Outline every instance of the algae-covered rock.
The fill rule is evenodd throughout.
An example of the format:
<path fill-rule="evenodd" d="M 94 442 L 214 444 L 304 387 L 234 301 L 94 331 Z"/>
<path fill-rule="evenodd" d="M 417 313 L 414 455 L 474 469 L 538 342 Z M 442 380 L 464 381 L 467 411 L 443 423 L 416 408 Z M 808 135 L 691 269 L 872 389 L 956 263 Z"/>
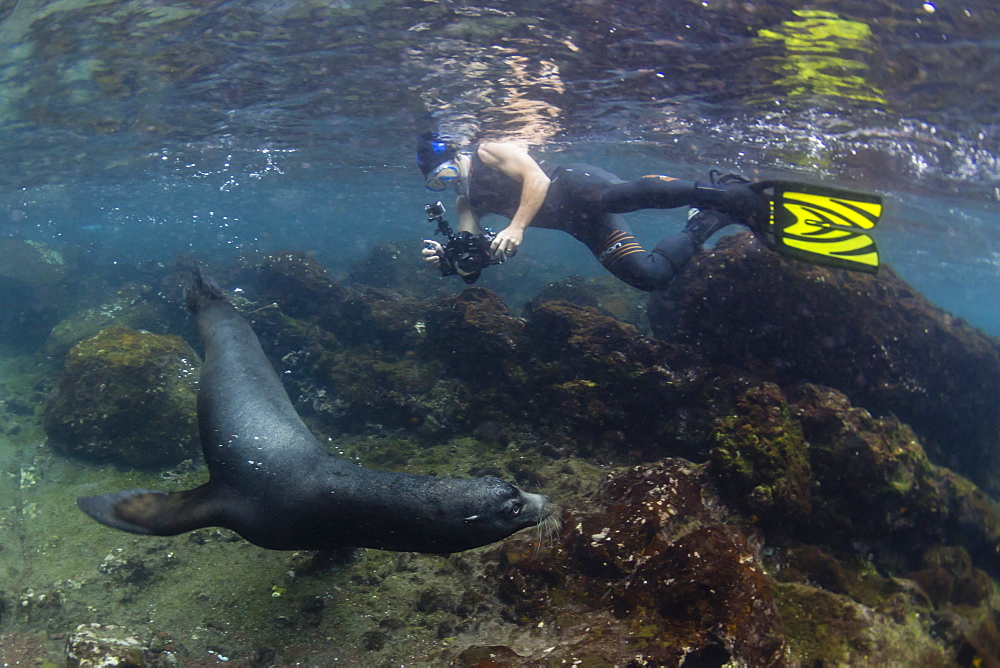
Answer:
<path fill-rule="evenodd" d="M 995 550 L 1000 541 L 1000 507 L 970 481 L 949 470 L 931 463 L 913 432 L 892 417 L 879 419 L 852 405 L 845 395 L 833 389 L 807 384 L 796 390 L 795 401 L 788 401 L 776 385 L 765 384 L 743 394 L 733 415 L 719 420 L 717 443 L 712 455 L 733 502 L 758 515 L 766 525 L 811 542 L 842 547 L 866 540 L 881 560 L 913 569 L 914 553 L 936 544 L 961 545 L 980 557 L 983 568 L 1000 569 Z"/>
<path fill-rule="evenodd" d="M 879 415 L 893 414 L 916 431 L 938 463 L 949 465 L 997 495 L 1000 488 L 1000 342 L 939 309 L 884 265 L 877 276 L 829 269 L 787 259 L 760 246 L 747 234 L 722 238 L 713 251 L 698 254 L 663 294 L 650 300 L 650 319 L 657 336 L 669 341 L 694 345 L 711 360 L 750 370 L 783 385 L 807 382 L 833 387 L 848 395 L 853 403 Z"/>
<path fill-rule="evenodd" d="M 660 618 L 665 633 L 674 636 L 676 644 L 710 646 L 715 639 L 740 664 L 758 666 L 784 665 L 786 645 L 783 626 L 770 592 L 771 580 L 757 564 L 753 549 L 739 529 L 725 526 L 710 526 L 692 531 L 676 541 L 652 549 L 630 578 L 623 595 L 623 608 L 636 615 L 650 615 Z"/>
<path fill-rule="evenodd" d="M 198 441 L 196 422 L 196 386 L 200 361 L 192 349 L 179 337 L 142 333 L 122 327 L 111 327 L 71 348 L 54 393 L 45 406 L 44 427 L 50 443 L 60 453 L 97 463 L 107 463 L 143 469 L 154 469 L 175 464 L 194 454 Z"/>
<path fill-rule="evenodd" d="M 737 401 L 732 414 L 719 420 L 713 457 L 720 475 L 730 486 L 731 492 L 742 495 L 744 503 L 754 512 L 767 517 L 779 517 L 780 521 L 801 520 L 811 513 L 811 475 L 808 446 L 797 423 L 792 420 L 784 397 L 775 385 L 766 384 L 749 390 Z"/>
<path fill-rule="evenodd" d="M 259 267 L 257 277 L 263 298 L 277 302 L 285 313 L 295 318 L 311 320 L 334 335 L 345 344 L 400 348 L 414 348 L 420 342 L 422 327 L 423 303 L 390 290 L 367 286 L 346 287 L 332 280 L 323 266 L 314 258 L 305 254 L 289 251 L 281 251 L 266 257 Z"/>
<path fill-rule="evenodd" d="M 915 604 L 901 606 L 902 615 L 871 608 L 847 596 L 799 583 L 781 583 L 774 586 L 774 598 L 782 619 L 792 654 L 796 659 L 795 665 L 809 666 L 826 665 L 861 666 L 930 666 L 963 665 L 954 662 L 955 653 L 947 651 L 927 630 L 927 609 Z"/>
<path fill-rule="evenodd" d="M 502 550 L 500 596 L 512 618 L 532 623 L 537 619 L 553 620 L 561 629 L 574 628 L 549 654 L 532 658 L 556 665 L 561 658 L 586 647 L 598 665 L 678 665 L 712 656 L 712 665 L 772 666 L 785 664 L 785 636 L 770 593 L 771 579 L 762 569 L 754 542 L 743 529 L 727 523 L 726 511 L 717 501 L 718 493 L 707 468 L 674 458 L 609 474 L 595 503 L 566 513 L 561 548 L 539 556 L 507 544 Z M 614 639 L 628 637 L 628 643 L 618 644 Z"/>
<path fill-rule="evenodd" d="M 453 284 L 442 280 L 438 271 L 428 271 L 426 264 L 409 246 L 403 247 L 393 241 L 382 241 L 375 244 L 366 256 L 351 266 L 348 278 L 349 282 L 384 289 L 392 289 L 414 298 L 423 298 L 430 294 L 449 292 L 453 292 Z"/>
<path fill-rule="evenodd" d="M 602 314 L 632 325 L 647 335 L 649 326 L 640 292 L 614 277 L 606 276 L 584 278 L 578 275 L 573 275 L 561 281 L 552 283 L 545 287 L 528 304 L 529 309 L 551 301 L 565 301 L 581 307 L 592 307 Z"/>
<path fill-rule="evenodd" d="M 163 321 L 162 315 L 152 303 L 140 296 L 122 296 L 107 303 L 77 312 L 59 322 L 51 331 L 42 348 L 42 354 L 60 359 L 73 345 L 84 339 L 95 335 L 103 329 L 113 325 L 135 329 L 155 329 L 161 326 Z"/>
<path fill-rule="evenodd" d="M 12 238 L 0 238 L 0 292 L 3 296 L 4 307 L 0 312 L 0 345 L 5 349 L 29 354 L 35 351 L 64 311 L 71 299 L 66 280 L 69 269 L 62 255 L 57 251 L 42 243 Z"/>
<path fill-rule="evenodd" d="M 455 296 L 432 301 L 427 313 L 422 346 L 424 354 L 442 361 L 449 370 L 476 385 L 509 378 L 510 364 L 514 361 L 524 328 L 524 322 L 511 316 L 505 304 L 496 294 L 484 288 L 472 287 Z"/>
<path fill-rule="evenodd" d="M 37 242 L 11 238 L 2 238 L 0 242 L 0 276 L 31 286 L 45 286 L 58 283 L 67 277 L 67 266 L 61 254 L 45 244 Z"/>
<path fill-rule="evenodd" d="M 529 402 L 528 408 L 549 438 L 571 445 L 575 451 L 612 459 L 624 453 L 641 453 L 654 460 L 666 453 L 685 454 L 694 441 L 680 432 L 676 421 L 689 407 L 702 412 L 701 406 L 695 406 L 693 391 L 704 379 L 693 358 L 685 348 L 642 336 L 637 329 L 588 307 L 582 307 L 562 301 L 533 304 L 527 311 L 522 358 L 528 376 L 524 391 L 517 393 Z"/>

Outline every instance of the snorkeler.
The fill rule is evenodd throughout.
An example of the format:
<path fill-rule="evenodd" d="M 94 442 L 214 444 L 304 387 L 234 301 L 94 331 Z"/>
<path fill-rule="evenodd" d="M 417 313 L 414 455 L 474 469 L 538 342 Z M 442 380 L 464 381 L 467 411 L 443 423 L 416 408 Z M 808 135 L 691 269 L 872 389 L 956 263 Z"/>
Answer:
<path fill-rule="evenodd" d="M 709 183 L 685 181 L 662 175 L 651 175 L 627 182 L 604 170 L 584 163 L 542 167 L 520 146 L 508 143 L 484 143 L 460 152 L 452 143 L 430 131 L 418 137 L 417 162 L 429 190 L 439 192 L 455 187 L 459 234 L 446 246 L 428 239 L 422 252 L 426 261 L 440 268 L 443 275 L 459 274 L 468 284 L 476 281 L 485 266 L 505 261 L 517 253 L 527 226 L 565 231 L 586 245 L 608 271 L 631 286 L 646 291 L 663 289 L 715 232 L 735 223 L 748 227 L 771 249 L 806 261 L 862 271 L 874 271 L 879 263 L 872 238 L 858 231 L 873 228 L 881 212 L 881 198 L 820 186 L 784 181 L 751 182 L 734 174 L 718 178 L 713 170 Z M 650 252 L 641 247 L 620 214 L 639 210 L 675 208 L 690 206 L 686 228 L 661 240 Z M 511 219 L 506 228 L 490 236 L 478 222 L 486 214 L 497 214 Z M 484 261 L 456 262 L 454 252 L 474 260 L 477 243 Z"/>
<path fill-rule="evenodd" d="M 507 259 L 517 253 L 527 226 L 566 231 L 585 244 L 608 271 L 631 286 L 647 291 L 665 287 L 711 236 L 724 227 L 767 215 L 767 200 L 751 191 L 742 180 L 721 179 L 705 185 L 656 175 L 625 182 L 601 168 L 582 164 L 560 165 L 545 169 L 517 145 L 505 143 L 483 143 L 464 153 L 432 133 L 424 133 L 418 140 L 417 160 L 429 190 L 444 191 L 451 184 L 457 191 L 458 230 L 474 236 L 484 234 L 478 220 L 490 213 L 510 218 L 508 226 L 493 237 L 489 249 L 493 257 Z M 662 240 L 650 251 L 643 250 L 620 214 L 650 208 L 664 209 L 692 205 L 685 229 Z M 425 239 L 424 259 L 437 266 L 448 261 L 442 244 Z M 476 281 L 482 268 L 467 273 L 457 266 L 454 271 L 470 283 Z"/>

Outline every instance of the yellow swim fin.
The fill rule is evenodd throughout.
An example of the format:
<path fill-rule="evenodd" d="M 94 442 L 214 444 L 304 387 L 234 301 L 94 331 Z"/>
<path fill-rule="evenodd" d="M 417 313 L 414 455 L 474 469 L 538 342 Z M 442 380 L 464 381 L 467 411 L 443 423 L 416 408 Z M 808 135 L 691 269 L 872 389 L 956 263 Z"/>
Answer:
<path fill-rule="evenodd" d="M 875 227 L 882 213 L 882 198 L 876 195 L 793 181 L 770 180 L 752 183 L 749 188 L 769 199 L 769 218 L 752 228 L 757 237 L 769 248 L 784 255 L 815 264 L 870 273 L 876 273 L 879 265 L 879 255 L 874 239 L 865 233 Z"/>

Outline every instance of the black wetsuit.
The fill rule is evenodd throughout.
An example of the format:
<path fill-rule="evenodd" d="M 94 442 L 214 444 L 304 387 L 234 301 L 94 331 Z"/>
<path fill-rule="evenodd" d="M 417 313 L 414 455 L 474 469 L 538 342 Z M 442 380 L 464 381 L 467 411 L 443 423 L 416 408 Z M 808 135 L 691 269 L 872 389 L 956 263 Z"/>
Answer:
<path fill-rule="evenodd" d="M 586 245 L 608 271 L 631 286 L 647 291 L 665 287 L 699 249 L 699 244 L 692 235 L 682 231 L 662 239 L 651 252 L 642 248 L 620 214 L 650 208 L 662 209 L 698 204 L 695 183 L 657 175 L 644 177 L 633 181 L 624 181 L 600 168 L 584 164 L 569 164 L 543 168 L 551 181 L 544 202 L 530 226 L 565 231 Z M 486 167 L 475 150 L 472 154 L 467 196 L 470 208 L 477 218 L 490 213 L 512 218 L 520 202 L 521 184 L 499 171 Z"/>

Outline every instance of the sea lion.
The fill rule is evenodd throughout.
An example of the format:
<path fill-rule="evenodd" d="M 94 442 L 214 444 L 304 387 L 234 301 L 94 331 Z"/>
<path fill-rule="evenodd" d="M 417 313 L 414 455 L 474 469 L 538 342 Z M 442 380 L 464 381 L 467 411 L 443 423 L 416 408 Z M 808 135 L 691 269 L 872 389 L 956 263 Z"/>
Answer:
<path fill-rule="evenodd" d="M 554 508 L 546 496 L 528 493 L 498 478 L 455 479 L 366 469 L 330 454 L 313 436 L 298 415 L 251 327 L 213 283 L 196 271 L 186 290 L 187 306 L 194 312 L 205 353 L 197 400 L 200 437 L 211 481 L 195 489 L 170 493 L 136 489 L 77 499 L 80 508 L 97 521 L 121 530 L 149 535 L 174 535 L 206 526 L 228 527 L 255 545 L 276 550 L 312 550 L 353 547 L 432 553 L 458 552 L 492 543 L 553 516 Z"/>

